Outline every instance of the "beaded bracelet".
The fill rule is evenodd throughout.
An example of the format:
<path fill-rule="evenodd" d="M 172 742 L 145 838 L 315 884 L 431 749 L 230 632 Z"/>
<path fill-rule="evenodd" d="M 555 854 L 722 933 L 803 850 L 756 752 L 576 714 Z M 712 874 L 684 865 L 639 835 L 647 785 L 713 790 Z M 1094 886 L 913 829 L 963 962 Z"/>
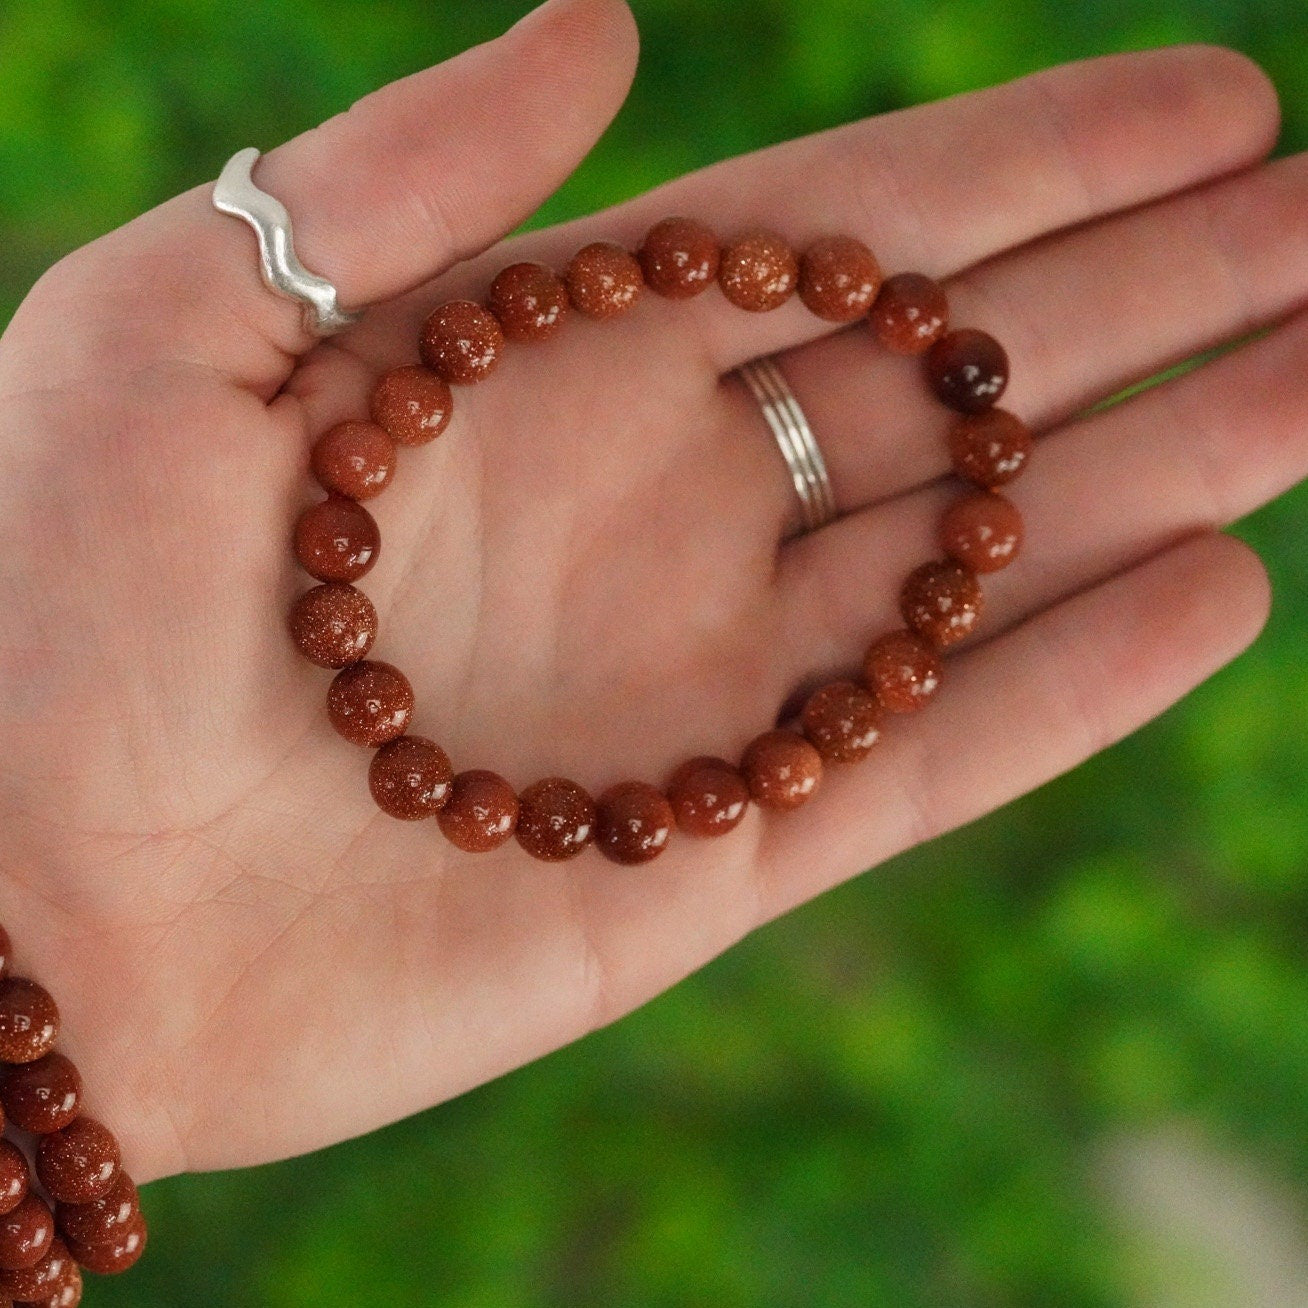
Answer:
<path fill-rule="evenodd" d="M 313 445 L 310 468 L 329 497 L 306 510 L 295 525 L 295 557 L 320 584 L 299 597 L 289 615 L 292 638 L 309 661 L 338 672 L 326 696 L 330 722 L 346 740 L 375 749 L 368 772 L 371 793 L 383 811 L 406 821 L 434 817 L 451 844 L 470 852 L 492 850 L 514 835 L 526 853 L 545 861 L 569 860 L 591 843 L 619 864 L 641 864 L 661 854 L 676 829 L 694 836 L 722 835 L 740 823 L 749 801 L 769 810 L 793 810 L 813 795 L 825 764 L 844 765 L 865 758 L 881 735 L 884 715 L 918 711 L 936 694 L 942 675 L 940 652 L 973 632 L 983 607 L 979 575 L 1007 566 L 1022 547 L 1023 525 L 1018 509 L 995 489 L 1020 475 L 1032 449 L 1030 431 L 1018 417 L 995 406 L 1009 379 L 1007 354 L 993 337 L 977 329 L 950 329 L 947 297 L 937 282 L 917 272 L 884 277 L 872 250 L 852 236 L 823 237 L 798 256 L 780 236 L 750 231 L 722 247 L 711 230 L 691 219 L 669 218 L 652 227 L 635 255 L 611 242 L 590 243 L 573 258 L 562 277 L 539 263 L 514 263 L 494 278 L 485 305 L 462 299 L 440 305 L 426 319 L 417 345 L 421 364 L 396 367 L 380 377 L 371 395 L 370 418 L 339 422 Z M 446 430 L 452 414 L 451 384 L 478 383 L 499 366 L 507 341 L 541 342 L 557 334 L 573 310 L 602 321 L 630 312 L 646 288 L 673 301 L 692 299 L 716 283 L 729 302 L 751 313 L 774 310 L 796 294 L 818 318 L 842 325 L 864 319 L 876 340 L 895 354 L 924 354 L 926 381 L 937 397 L 960 415 L 948 435 L 953 471 L 974 485 L 945 509 L 938 533 L 944 556 L 910 573 L 899 594 L 904 627 L 881 636 L 866 651 L 861 678 L 823 684 L 804 704 L 797 727 L 765 730 L 747 746 L 737 768 L 719 757 L 695 757 L 676 768 L 663 791 L 643 781 L 620 782 L 595 799 L 570 778 L 547 776 L 519 793 L 498 773 L 477 769 L 455 773 L 445 752 L 431 740 L 407 733 L 414 711 L 414 692 L 405 675 L 389 663 L 367 659 L 379 629 L 376 609 L 354 583 L 374 566 L 381 542 L 377 523 L 361 502 L 379 494 L 393 479 L 397 446 L 425 445 Z"/>

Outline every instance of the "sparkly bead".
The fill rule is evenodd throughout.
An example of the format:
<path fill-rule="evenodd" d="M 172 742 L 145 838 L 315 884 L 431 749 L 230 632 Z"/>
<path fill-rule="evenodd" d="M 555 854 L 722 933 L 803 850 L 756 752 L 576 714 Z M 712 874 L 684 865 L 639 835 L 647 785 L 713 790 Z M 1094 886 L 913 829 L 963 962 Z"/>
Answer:
<path fill-rule="evenodd" d="M 376 423 L 351 419 L 333 426 L 317 440 L 311 452 L 311 469 L 324 490 L 356 500 L 365 500 L 377 496 L 391 481 L 395 466 L 395 444 L 386 431 Z"/>
<path fill-rule="evenodd" d="M 373 604 L 365 594 L 347 583 L 330 582 L 320 585 L 301 595 L 292 608 L 289 618 L 290 631 L 297 647 L 306 658 L 320 667 L 338 669 L 362 659 L 372 646 L 378 628 L 378 617 Z"/>
<path fill-rule="evenodd" d="M 506 342 L 499 323 L 488 310 L 469 300 L 455 300 L 440 306 L 431 313 L 423 326 L 419 343 L 419 350 L 423 363 L 448 382 L 471 383 L 484 379 L 498 366 Z"/>
<path fill-rule="evenodd" d="M 773 730 L 756 737 L 747 747 L 742 758 L 741 769 L 752 797 L 760 806 L 773 809 L 793 809 L 804 803 L 816 789 L 822 775 L 822 760 L 817 750 L 802 736 L 789 730 Z"/>
<path fill-rule="evenodd" d="M 869 326 L 879 343 L 891 352 L 908 355 L 922 353 L 943 336 L 948 327 L 949 307 L 945 292 L 937 282 L 923 274 L 908 272 L 891 276 L 883 283 L 868 316 Z"/>
<path fill-rule="evenodd" d="M 1004 568 L 1018 556 L 1023 539 L 1023 520 L 1016 506 L 1002 495 L 989 491 L 974 491 L 959 497 L 946 510 L 941 519 L 940 536 L 945 553 L 976 573 L 990 573 Z"/>
<path fill-rule="evenodd" d="M 408 365 L 391 369 L 380 377 L 372 393 L 370 408 L 372 420 L 386 430 L 396 444 L 407 446 L 420 446 L 433 440 L 445 430 L 452 415 L 452 396 L 449 386 L 437 373 L 418 365 Z"/>
<path fill-rule="evenodd" d="M 391 741 L 376 752 L 369 767 L 369 784 L 372 795 L 380 808 L 392 817 L 404 820 L 417 820 L 433 816 L 441 809 L 449 795 L 453 772 L 447 755 L 437 744 L 423 737 L 405 735 Z"/>
<path fill-rule="evenodd" d="M 82 1079 L 76 1067 L 66 1056 L 52 1051 L 38 1060 L 7 1069 L 0 1084 L 0 1096 L 8 1121 L 22 1129 L 38 1134 L 59 1130 L 71 1123 L 79 1111 L 82 1093 Z"/>
<path fill-rule="evenodd" d="M 60 1203 L 56 1204 L 56 1217 L 59 1229 L 65 1240 L 74 1251 L 80 1246 L 99 1246 L 120 1237 L 131 1225 L 139 1213 L 139 1197 L 136 1186 L 128 1174 L 120 1168 L 107 1194 L 87 1203 L 72 1204 Z M 85 1266 L 84 1260 L 78 1255 L 77 1261 Z"/>
<path fill-rule="evenodd" d="M 643 286 L 643 277 L 639 262 L 627 251 L 612 243 L 598 242 L 585 247 L 574 256 L 566 271 L 566 283 L 572 304 L 581 312 L 595 319 L 608 319 L 628 311 L 639 299 Z"/>
<path fill-rule="evenodd" d="M 78 1308 L 82 1300 L 83 1292 L 83 1283 L 80 1269 L 69 1251 L 69 1264 L 63 1281 L 55 1290 L 46 1296 L 29 1304 L 26 1308 Z"/>
<path fill-rule="evenodd" d="M 592 840 L 596 816 L 595 805 L 590 795 L 576 783 L 562 777 L 549 777 L 529 786 L 519 795 L 519 816 L 515 834 L 519 843 L 528 854 L 543 861 L 560 861 L 574 857 Z"/>
<path fill-rule="evenodd" d="M 844 763 L 858 761 L 867 755 L 880 737 L 881 709 L 876 699 L 867 690 L 851 681 L 836 681 L 821 687 L 810 696 L 803 709 L 801 719 L 804 734 L 826 762 Z"/>
<path fill-rule="evenodd" d="M 937 396 L 948 406 L 962 413 L 979 413 L 992 407 L 1006 388 L 1009 375 L 1009 362 L 1006 352 L 997 340 L 985 332 L 973 329 L 961 329 L 947 333 L 932 344 L 926 358 L 927 377 Z"/>
<path fill-rule="evenodd" d="M 54 1045 L 59 1029 L 59 1013 L 53 997 L 39 984 L 29 979 L 12 976 L 0 981 L 0 1061 L 15 1063 L 31 1062 L 45 1055 Z"/>
<path fill-rule="evenodd" d="M 457 774 L 453 780 L 448 800 L 437 816 L 439 826 L 446 838 L 458 848 L 467 852 L 485 852 L 499 847 L 512 836 L 518 821 L 518 799 L 511 785 L 501 776 L 491 771 L 474 769 Z"/>
<path fill-rule="evenodd" d="M 20 1270 L 35 1266 L 49 1250 L 55 1234 L 55 1225 L 49 1207 L 38 1195 L 29 1192 L 18 1205 L 0 1218 L 0 1270 Z"/>
<path fill-rule="evenodd" d="M 24 1199 L 29 1189 L 29 1170 L 26 1157 L 16 1145 L 7 1140 L 0 1140 L 0 1215 L 10 1212 Z"/>
<path fill-rule="evenodd" d="M 901 629 L 891 632 L 871 644 L 866 653 L 864 661 L 864 681 L 884 708 L 894 713 L 907 713 L 923 708 L 939 687 L 943 669 L 938 653 L 922 636 L 912 630 Z"/>
<path fill-rule="evenodd" d="M 975 627 L 982 610 L 982 594 L 976 575 L 970 569 L 952 561 L 932 561 L 922 565 L 909 574 L 901 590 L 900 609 L 907 624 L 936 645 L 943 648 L 965 638 Z"/>
<path fill-rule="evenodd" d="M 43 1136 L 37 1146 L 35 1168 L 38 1179 L 51 1198 L 62 1203 L 87 1203 L 102 1197 L 110 1190 L 121 1165 L 119 1145 L 112 1132 L 95 1119 L 82 1115 L 62 1129 Z"/>
<path fill-rule="evenodd" d="M 957 475 L 989 489 L 1011 481 L 1019 475 L 1027 464 L 1032 449 L 1032 437 L 1025 423 L 1009 411 L 996 408 L 980 414 L 960 418 L 950 430 L 948 441 L 953 468 Z"/>
<path fill-rule="evenodd" d="M 295 553 L 302 567 L 318 581 L 354 581 L 368 572 L 375 563 L 380 547 L 380 534 L 376 523 L 366 508 L 349 498 L 334 495 L 309 508 L 300 517 L 295 528 Z"/>
<path fill-rule="evenodd" d="M 0 979 L 9 975 L 11 955 L 11 942 L 8 934 L 4 927 L 0 925 Z"/>
<path fill-rule="evenodd" d="M 561 279 L 550 269 L 539 263 L 521 262 L 504 268 L 493 281 L 488 296 L 488 306 L 499 322 L 507 339 L 526 342 L 542 340 L 552 335 L 562 324 L 569 310 L 568 291 Z"/>
<path fill-rule="evenodd" d="M 697 756 L 680 765 L 669 780 L 667 792 L 678 828 L 692 836 L 706 837 L 724 834 L 734 829 L 742 819 L 748 806 L 749 790 L 740 772 L 724 759 L 708 756 Z"/>
<path fill-rule="evenodd" d="M 126 1271 L 136 1263 L 144 1251 L 148 1233 L 144 1219 L 138 1212 L 125 1229 L 104 1243 L 88 1245 L 69 1239 L 68 1244 L 70 1253 L 83 1268 L 101 1275 L 115 1275 Z"/>
<path fill-rule="evenodd" d="M 651 290 L 664 297 L 676 300 L 688 299 L 703 292 L 717 278 L 721 255 L 720 246 L 714 233 L 702 223 L 691 219 L 672 217 L 658 222 L 646 235 L 638 255 L 645 281 Z"/>
<path fill-rule="evenodd" d="M 600 852 L 614 862 L 626 865 L 642 864 L 655 858 L 666 848 L 674 826 L 674 815 L 668 800 L 654 787 L 638 780 L 616 784 L 604 792 L 597 801 L 595 843 Z"/>
<path fill-rule="evenodd" d="M 49 1299 L 70 1279 L 76 1265 L 67 1247 L 58 1236 L 54 1236 L 47 1251 L 35 1265 L 25 1269 L 0 1270 L 0 1294 L 27 1303 Z"/>
<path fill-rule="evenodd" d="M 770 311 L 784 304 L 795 292 L 799 277 L 799 265 L 793 250 L 782 238 L 770 232 L 758 231 L 738 237 L 723 250 L 718 276 L 719 283 L 726 298 L 738 307 L 753 312 Z"/>
<path fill-rule="evenodd" d="M 362 746 L 378 747 L 404 734 L 412 715 L 414 700 L 413 689 L 404 674 L 388 663 L 377 661 L 361 661 L 342 670 L 332 681 L 328 694 L 328 711 L 332 724 L 345 739 Z"/>
<path fill-rule="evenodd" d="M 801 299 L 812 313 L 825 320 L 840 323 L 851 322 L 867 313 L 876 297 L 883 278 L 882 270 L 871 250 L 862 242 L 853 237 L 837 235 L 821 238 L 808 247 L 801 260 L 798 289 Z"/>

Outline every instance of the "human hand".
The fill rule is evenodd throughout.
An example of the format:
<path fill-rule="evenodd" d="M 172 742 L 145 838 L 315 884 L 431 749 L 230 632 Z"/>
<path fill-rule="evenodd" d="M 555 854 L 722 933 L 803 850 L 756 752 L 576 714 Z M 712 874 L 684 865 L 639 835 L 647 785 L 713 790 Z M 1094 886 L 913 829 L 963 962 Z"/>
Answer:
<path fill-rule="evenodd" d="M 635 61 L 634 28 L 619 0 L 555 0 L 498 42 L 390 87 L 262 159 L 256 178 L 294 214 L 301 257 L 369 311 L 359 327 L 318 345 L 301 335 L 298 309 L 259 284 L 250 231 L 212 210 L 206 183 L 68 257 L 41 279 L 0 341 L 1 739 L 5 848 L 2 908 L 24 971 L 51 985 L 66 1016 L 62 1047 L 85 1071 L 90 1110 L 114 1126 L 136 1178 L 280 1158 L 364 1131 L 487 1080 L 630 1010 L 767 920 L 858 871 L 1023 793 L 1146 721 L 1247 645 L 1266 615 L 1266 577 L 1246 547 L 1214 531 L 1294 483 L 1308 467 L 1308 324 L 1301 317 L 1199 370 L 1088 418 L 1086 406 L 1195 352 L 1287 318 L 1308 294 L 1304 160 L 1267 163 L 1277 112 L 1266 78 L 1234 53 L 1189 47 L 1092 61 L 728 161 L 601 215 L 486 248 L 558 186 L 620 105 Z M 363 411 L 375 375 L 412 357 L 419 323 L 442 299 L 482 296 L 495 269 L 518 257 L 559 264 L 592 238 L 635 244 L 654 220 L 678 212 L 722 231 L 766 224 L 796 242 L 843 230 L 866 239 L 890 272 L 916 268 L 946 280 L 957 323 L 990 329 L 1010 349 L 1015 376 L 1003 402 L 1044 433 L 1032 472 L 1012 489 L 1027 522 L 1028 554 L 990 579 L 982 631 L 950 658 L 938 704 L 891 727 L 867 762 L 828 773 L 813 803 L 781 819 L 753 809 L 729 838 L 678 841 L 650 868 L 533 863 L 514 844 L 480 858 L 457 853 L 430 825 L 380 816 L 363 780 L 367 756 L 332 733 L 322 707 L 326 678 L 291 647 L 283 614 L 304 583 L 287 546 L 315 436 Z M 948 491 L 943 412 L 920 391 L 915 362 L 885 357 L 860 330 L 836 332 L 797 306 L 746 316 L 712 292 L 684 306 L 649 298 L 616 324 L 574 320 L 548 345 L 515 348 L 492 380 L 457 392 L 454 424 L 434 445 L 404 453 L 396 482 L 376 508 L 386 546 L 365 584 L 383 619 L 377 655 L 405 668 L 420 698 L 414 729 L 438 739 L 460 767 L 490 766 L 520 785 L 558 771 L 596 790 L 628 775 L 656 781 L 692 753 L 737 754 L 801 685 L 855 667 L 869 638 L 894 625 L 898 579 L 933 550 L 934 522 Z M 744 359 L 776 352 L 824 447 L 844 518 L 781 546 L 797 522 L 794 492 L 756 406 L 727 374 Z"/>

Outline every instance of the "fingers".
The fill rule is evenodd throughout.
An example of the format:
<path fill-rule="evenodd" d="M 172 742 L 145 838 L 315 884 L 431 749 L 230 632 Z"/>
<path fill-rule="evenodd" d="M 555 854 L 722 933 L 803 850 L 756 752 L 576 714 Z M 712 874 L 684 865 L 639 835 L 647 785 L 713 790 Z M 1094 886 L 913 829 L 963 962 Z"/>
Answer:
<path fill-rule="evenodd" d="M 983 815 L 1069 769 L 1149 721 L 1245 648 L 1262 628 L 1270 604 L 1266 575 L 1256 555 L 1234 538 L 1208 533 L 1184 542 L 1038 615 L 998 640 L 947 661 L 947 678 L 936 701 L 920 715 L 893 721 L 874 753 L 860 765 L 826 771 L 821 800 L 775 824 L 766 841 L 760 901 L 765 920 L 907 847 Z"/>

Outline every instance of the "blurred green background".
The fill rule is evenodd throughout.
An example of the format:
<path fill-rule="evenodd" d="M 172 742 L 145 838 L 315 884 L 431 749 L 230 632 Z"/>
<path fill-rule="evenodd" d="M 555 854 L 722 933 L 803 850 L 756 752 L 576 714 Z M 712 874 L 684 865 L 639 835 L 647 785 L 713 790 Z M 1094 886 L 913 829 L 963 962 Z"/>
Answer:
<path fill-rule="evenodd" d="M 1308 1305 L 1308 916 L 1308 837 L 1303 780 L 1307 764 L 1308 496 L 1297 491 L 1241 526 L 1271 564 L 1278 602 L 1269 630 L 1250 653 L 1148 730 L 1021 803 L 847 886 L 768 929 L 630 1019 L 483 1089 L 370 1137 L 300 1160 L 237 1174 L 178 1178 L 149 1188 L 153 1250 L 132 1276 L 91 1290 L 91 1304 L 579 1306 L 893 1305 L 897 1308 L 1187 1308 Z M 494 34 L 527 10 L 525 0 L 5 0 L 0 12 L 0 309 L 6 317 L 39 272 L 62 253 L 216 171 L 239 144 L 273 145 L 381 84 Z M 1227 42 L 1261 60 L 1284 99 L 1283 152 L 1308 147 L 1308 10 L 1301 0 L 1110 0 L 1071 7 L 1042 0 L 634 0 L 644 39 L 643 65 L 628 108 L 592 157 L 542 214 L 552 220 L 609 203 L 697 165 L 793 135 L 1099 52 L 1188 40 Z"/>

